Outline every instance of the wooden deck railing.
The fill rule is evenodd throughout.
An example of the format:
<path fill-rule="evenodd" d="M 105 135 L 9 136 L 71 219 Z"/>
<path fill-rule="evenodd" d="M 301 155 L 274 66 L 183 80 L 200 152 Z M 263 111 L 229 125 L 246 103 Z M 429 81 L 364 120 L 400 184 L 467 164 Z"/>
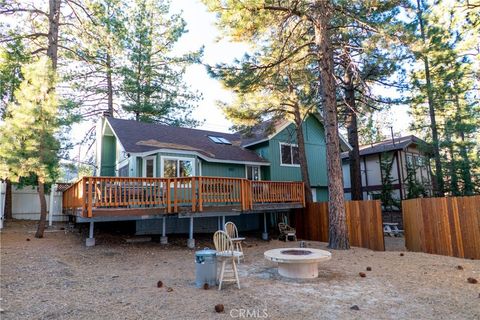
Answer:
<path fill-rule="evenodd" d="M 180 209 L 193 212 L 201 212 L 210 207 L 229 206 L 236 206 L 242 211 L 249 211 L 253 209 L 255 204 L 264 204 L 293 203 L 305 206 L 303 182 L 250 181 L 246 179 L 237 178 L 215 177 L 150 178 L 121 177 L 84 177 L 71 185 L 63 194 L 63 209 L 68 211 L 79 212 L 82 217 L 93 217 L 93 210 L 107 208 L 113 209 L 152 208 L 161 208 L 167 213 L 178 213 Z"/>

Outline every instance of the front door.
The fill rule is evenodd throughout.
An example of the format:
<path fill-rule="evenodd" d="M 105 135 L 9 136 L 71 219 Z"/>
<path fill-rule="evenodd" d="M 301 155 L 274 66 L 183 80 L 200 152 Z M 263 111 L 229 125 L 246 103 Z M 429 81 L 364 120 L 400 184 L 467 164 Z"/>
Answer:
<path fill-rule="evenodd" d="M 247 172 L 246 176 L 248 180 L 252 180 L 256 181 L 261 180 L 260 173 L 260 167 L 258 166 L 246 166 L 246 170 Z"/>

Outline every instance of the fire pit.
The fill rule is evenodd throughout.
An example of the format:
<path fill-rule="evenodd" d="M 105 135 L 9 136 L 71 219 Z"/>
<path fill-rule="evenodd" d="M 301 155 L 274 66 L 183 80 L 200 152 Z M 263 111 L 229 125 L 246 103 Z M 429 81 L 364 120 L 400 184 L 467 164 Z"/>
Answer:
<path fill-rule="evenodd" d="M 323 250 L 308 248 L 309 249 L 299 248 L 280 248 L 266 251 L 264 255 L 266 259 L 278 263 L 278 268 L 279 274 L 285 277 L 292 278 L 309 279 L 318 277 L 318 262 L 329 260 L 331 256 L 330 252 Z"/>

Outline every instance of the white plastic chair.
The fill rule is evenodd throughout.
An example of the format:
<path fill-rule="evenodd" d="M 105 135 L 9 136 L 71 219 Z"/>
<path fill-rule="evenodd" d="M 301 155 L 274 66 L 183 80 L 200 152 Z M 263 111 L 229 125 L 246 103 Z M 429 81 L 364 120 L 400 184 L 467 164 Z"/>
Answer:
<path fill-rule="evenodd" d="M 239 237 L 238 232 L 238 230 L 236 226 L 233 222 L 228 222 L 224 224 L 224 229 L 232 241 L 235 250 L 242 253 L 241 257 L 239 254 L 237 261 L 238 259 L 238 263 L 240 263 L 240 259 L 245 257 L 244 256 L 242 244 L 242 242 L 246 239 L 243 237 Z"/>
<path fill-rule="evenodd" d="M 221 290 L 222 284 L 225 280 L 226 281 L 236 282 L 239 289 L 240 289 L 240 285 L 237 268 L 235 261 L 235 258 L 242 254 L 242 253 L 234 250 L 233 244 L 230 238 L 226 232 L 220 230 L 214 233 L 214 244 L 217 252 L 217 256 L 222 262 L 221 266 L 221 270 L 219 280 L 219 290 Z M 228 262 L 231 262 L 232 268 L 231 270 L 226 270 L 225 267 Z M 227 278 L 223 278 L 227 272 L 231 277 Z"/>

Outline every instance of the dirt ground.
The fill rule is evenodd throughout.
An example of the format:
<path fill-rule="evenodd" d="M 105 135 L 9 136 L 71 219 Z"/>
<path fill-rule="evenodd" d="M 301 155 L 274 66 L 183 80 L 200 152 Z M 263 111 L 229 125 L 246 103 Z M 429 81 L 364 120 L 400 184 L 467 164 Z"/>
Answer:
<path fill-rule="evenodd" d="M 358 248 L 347 251 L 333 251 L 331 260 L 320 265 L 318 278 L 310 281 L 287 280 L 279 277 L 275 265 L 263 259 L 263 252 L 270 248 L 285 247 L 285 242 L 274 241 L 266 242 L 253 238 L 247 238 L 246 259 L 239 267 L 242 290 L 229 283 L 222 292 L 214 288 L 208 290 L 198 289 L 194 287 L 194 251 L 185 247 L 185 239 L 172 239 L 171 244 L 164 246 L 154 242 L 138 243 L 126 243 L 123 237 L 104 233 L 96 234 L 97 247 L 89 248 L 84 247 L 84 236 L 75 229 L 66 231 L 59 225 L 42 239 L 34 238 L 34 223 L 14 222 L 1 232 L 1 319 L 224 319 L 249 317 L 278 319 L 480 319 L 480 284 L 468 284 L 467 277 L 473 277 L 480 281 L 480 261 L 469 260 L 403 251 L 403 239 L 386 238 L 387 248 L 395 251 L 379 252 Z M 309 247 L 326 249 L 326 243 L 309 242 Z M 212 246 L 207 237 L 198 242 L 198 247 Z M 222 303 L 226 310 L 222 313 L 216 313 L 213 307 Z M 165 285 L 161 288 L 156 288 L 159 280 Z M 366 272 L 366 278 L 359 277 L 359 272 Z M 351 310 L 355 304 L 360 310 Z M 365 271 L 370 266 L 373 271 Z M 456 269 L 460 265 L 464 270 Z"/>

